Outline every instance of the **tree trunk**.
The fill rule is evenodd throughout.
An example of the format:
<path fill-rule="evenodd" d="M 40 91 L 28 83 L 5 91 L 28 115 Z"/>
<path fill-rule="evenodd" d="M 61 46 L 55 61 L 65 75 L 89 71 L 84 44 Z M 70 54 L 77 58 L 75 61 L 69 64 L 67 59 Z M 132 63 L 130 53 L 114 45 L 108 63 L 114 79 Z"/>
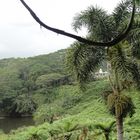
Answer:
<path fill-rule="evenodd" d="M 117 117 L 116 119 L 117 133 L 117 140 L 123 140 L 123 118 L 121 117 Z"/>

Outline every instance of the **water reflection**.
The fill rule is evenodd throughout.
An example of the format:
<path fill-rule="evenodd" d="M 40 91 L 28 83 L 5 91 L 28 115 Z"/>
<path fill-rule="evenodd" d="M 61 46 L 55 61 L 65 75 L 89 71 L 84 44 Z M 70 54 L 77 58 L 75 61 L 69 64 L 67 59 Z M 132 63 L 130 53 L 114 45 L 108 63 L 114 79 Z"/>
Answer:
<path fill-rule="evenodd" d="M 27 126 L 29 126 L 34 125 L 34 121 L 33 121 L 32 117 L 17 118 L 11 118 L 7 117 L 5 118 L 1 117 L 0 120 L 0 128 L 3 132 L 8 133 L 12 130 L 14 129 L 14 130 L 20 127 Z"/>

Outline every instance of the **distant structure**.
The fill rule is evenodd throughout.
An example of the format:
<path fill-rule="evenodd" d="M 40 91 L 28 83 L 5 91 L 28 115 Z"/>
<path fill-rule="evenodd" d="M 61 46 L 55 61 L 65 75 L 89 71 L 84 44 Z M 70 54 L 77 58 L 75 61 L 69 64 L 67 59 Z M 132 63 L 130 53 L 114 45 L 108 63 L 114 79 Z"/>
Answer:
<path fill-rule="evenodd" d="M 110 74 L 106 71 L 102 72 L 104 71 L 100 68 L 98 72 L 95 72 L 95 78 L 104 78 L 108 76 Z"/>

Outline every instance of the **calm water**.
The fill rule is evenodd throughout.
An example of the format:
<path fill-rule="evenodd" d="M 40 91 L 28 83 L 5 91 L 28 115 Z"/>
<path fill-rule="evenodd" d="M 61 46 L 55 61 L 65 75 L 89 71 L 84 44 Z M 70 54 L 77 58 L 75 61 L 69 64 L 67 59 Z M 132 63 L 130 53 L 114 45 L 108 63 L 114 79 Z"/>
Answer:
<path fill-rule="evenodd" d="M 29 126 L 34 125 L 34 121 L 33 121 L 32 117 L 27 117 L 23 118 L 0 118 L 0 129 L 4 131 L 2 132 L 9 133 L 10 131 L 10 130 L 19 128 L 20 127 L 25 126 Z"/>

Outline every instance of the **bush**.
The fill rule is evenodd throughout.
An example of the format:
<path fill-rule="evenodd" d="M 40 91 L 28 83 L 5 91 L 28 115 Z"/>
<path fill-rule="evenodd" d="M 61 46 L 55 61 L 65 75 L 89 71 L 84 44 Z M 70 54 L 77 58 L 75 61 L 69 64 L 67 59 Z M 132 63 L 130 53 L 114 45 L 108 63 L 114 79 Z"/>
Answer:
<path fill-rule="evenodd" d="M 65 98 L 63 103 L 62 106 L 64 109 L 69 109 L 76 105 L 76 104 L 80 102 L 81 98 L 81 96 L 77 95 L 69 97 L 67 97 Z"/>

